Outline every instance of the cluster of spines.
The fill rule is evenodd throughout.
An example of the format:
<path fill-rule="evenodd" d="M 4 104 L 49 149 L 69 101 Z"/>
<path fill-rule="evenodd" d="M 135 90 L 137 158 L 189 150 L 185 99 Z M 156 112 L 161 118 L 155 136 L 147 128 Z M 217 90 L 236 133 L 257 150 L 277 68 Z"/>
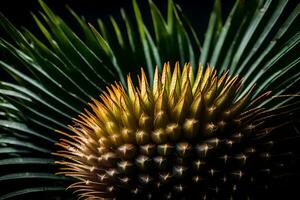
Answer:
<path fill-rule="evenodd" d="M 216 70 L 208 66 L 204 71 L 201 65 L 195 77 L 191 67 L 187 63 L 181 72 L 177 62 L 172 74 L 169 64 L 165 64 L 161 76 L 156 68 L 151 89 L 143 69 L 138 79 L 139 85 L 136 89 L 129 75 L 127 93 L 121 84 L 111 85 L 100 97 L 102 101 L 94 100 L 90 105 L 93 112 L 87 110 L 75 121 L 75 125 L 69 127 L 74 134 L 62 133 L 67 137 L 58 143 L 63 149 L 56 154 L 66 159 L 57 163 L 62 164 L 61 173 L 79 179 L 71 187 L 84 199 L 120 198 L 155 199 L 158 192 L 164 199 L 184 198 L 189 199 L 189 195 L 206 198 L 210 196 L 223 195 L 233 196 L 238 192 L 243 191 L 260 177 L 258 173 L 270 170 L 263 160 L 268 160 L 266 146 L 258 147 L 252 139 L 265 130 L 264 123 L 265 109 L 255 107 L 256 103 L 267 97 L 269 93 L 265 93 L 252 101 L 252 92 L 254 87 L 244 96 L 237 98 L 243 82 L 236 76 L 231 78 L 227 72 L 218 77 Z"/>

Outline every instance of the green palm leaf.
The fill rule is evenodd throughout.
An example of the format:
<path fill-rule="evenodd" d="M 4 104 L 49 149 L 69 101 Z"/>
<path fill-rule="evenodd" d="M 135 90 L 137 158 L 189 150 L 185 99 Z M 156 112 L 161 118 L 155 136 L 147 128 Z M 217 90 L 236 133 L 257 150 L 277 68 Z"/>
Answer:
<path fill-rule="evenodd" d="M 299 113 L 299 97 L 295 95 L 284 97 L 287 94 L 299 94 L 300 73 L 299 68 L 300 59 L 299 55 L 300 29 L 299 24 L 300 3 L 290 10 L 290 2 L 283 0 L 257 0 L 251 1 L 237 0 L 225 22 L 221 20 L 221 0 L 216 0 L 209 21 L 202 48 L 199 43 L 199 33 L 195 32 L 191 24 L 171 0 L 168 3 L 167 19 L 165 19 L 153 2 L 149 0 L 149 5 L 153 30 L 144 21 L 138 3 L 133 0 L 134 19 L 121 9 L 122 24 L 113 17 L 108 21 L 98 21 L 98 25 L 89 23 L 69 8 L 70 13 L 83 32 L 81 36 L 59 17 L 49 9 L 43 1 L 39 1 L 43 12 L 33 17 L 43 37 L 39 37 L 34 33 L 24 28 L 20 30 L 10 23 L 4 16 L 0 16 L 0 28 L 7 36 L 0 39 L 0 48 L 4 56 L 0 62 L 0 66 L 13 78 L 12 82 L 0 81 L 0 183 L 1 187 L 10 188 L 1 192 L 0 199 L 24 198 L 30 196 L 38 198 L 44 195 L 50 199 L 61 196 L 59 199 L 76 198 L 64 190 L 72 180 L 56 174 L 58 168 L 54 163 L 54 156 L 50 153 L 56 150 L 54 143 L 61 137 L 53 131 L 59 130 L 69 133 L 72 119 L 80 114 L 92 98 L 96 98 L 114 80 L 125 84 L 127 73 L 136 73 L 140 67 L 146 67 L 150 83 L 153 79 L 155 65 L 161 70 L 164 62 L 174 63 L 178 61 L 182 64 L 190 62 L 196 71 L 198 63 L 214 65 L 218 71 L 228 70 L 232 74 L 238 74 L 245 79 L 239 98 L 247 93 L 255 83 L 257 87 L 253 99 L 269 90 L 273 90 L 273 95 L 282 97 L 272 98 L 258 105 L 273 109 L 288 105 L 292 114 Z"/>

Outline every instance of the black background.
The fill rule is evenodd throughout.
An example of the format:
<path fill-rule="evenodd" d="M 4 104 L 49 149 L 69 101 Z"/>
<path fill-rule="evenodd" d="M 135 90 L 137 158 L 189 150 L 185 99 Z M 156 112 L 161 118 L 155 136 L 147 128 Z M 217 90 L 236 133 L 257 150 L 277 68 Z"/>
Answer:
<path fill-rule="evenodd" d="M 107 19 L 109 15 L 118 16 L 122 7 L 128 12 L 132 11 L 132 0 L 44 0 L 44 2 L 60 16 L 64 19 L 67 19 L 71 16 L 65 8 L 66 4 L 69 6 L 79 14 L 85 16 L 89 22 L 94 23 L 96 18 Z M 41 10 L 37 0 L 0 0 L 0 11 L 11 21 L 16 25 L 34 29 L 34 22 L 30 13 L 31 12 L 37 14 L 39 10 Z M 184 11 L 185 15 L 191 20 L 195 27 L 202 37 L 207 25 L 209 17 L 214 1 L 212 0 L 174 0 Z M 149 13 L 146 12 L 148 7 L 148 0 L 137 0 L 138 3 L 141 9 L 146 21 L 149 20 Z M 222 3 L 224 17 L 227 15 L 235 0 L 227 0 Z M 160 9 L 166 15 L 167 4 L 168 0 L 152 0 Z"/>

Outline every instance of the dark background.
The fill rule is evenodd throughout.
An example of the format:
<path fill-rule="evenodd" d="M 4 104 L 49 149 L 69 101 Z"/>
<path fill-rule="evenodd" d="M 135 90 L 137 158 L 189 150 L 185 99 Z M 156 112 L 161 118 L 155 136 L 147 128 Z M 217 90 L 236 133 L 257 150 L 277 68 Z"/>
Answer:
<path fill-rule="evenodd" d="M 132 0 L 44 0 L 44 2 L 60 16 L 64 19 L 67 19 L 71 16 L 64 6 L 68 5 L 79 14 L 85 16 L 88 21 L 94 23 L 96 18 L 107 19 L 109 15 L 118 16 L 122 7 L 128 12 L 132 11 Z M 37 0 L 0 0 L 0 11 L 11 21 L 16 25 L 20 26 L 24 26 L 31 29 L 35 28 L 33 19 L 30 12 L 37 14 L 40 9 L 40 7 Z M 196 31 L 202 36 L 205 31 L 214 1 L 212 0 L 174 0 L 184 11 L 185 15 L 190 19 L 195 26 Z M 149 20 L 148 12 L 142 12 L 148 9 L 148 0 L 137 0 L 144 17 L 146 21 Z M 168 0 L 152 0 L 160 9 L 166 15 L 167 4 Z M 223 4 L 223 16 L 227 15 L 235 0 L 225 0 Z"/>

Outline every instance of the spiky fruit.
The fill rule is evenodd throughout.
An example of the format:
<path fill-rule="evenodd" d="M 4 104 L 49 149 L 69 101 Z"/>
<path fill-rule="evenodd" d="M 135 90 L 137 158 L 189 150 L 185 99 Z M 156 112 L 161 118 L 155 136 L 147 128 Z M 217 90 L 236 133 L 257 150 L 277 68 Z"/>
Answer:
<path fill-rule="evenodd" d="M 120 84 L 111 85 L 101 96 L 101 101 L 95 100 L 90 105 L 93 112 L 88 111 L 80 116 L 71 127 L 73 134 L 65 134 L 69 139 L 61 139 L 58 144 L 64 149 L 55 153 L 65 159 L 56 163 L 63 165 L 60 173 L 77 178 L 77 182 L 70 186 L 78 192 L 79 196 L 85 199 L 200 199 L 219 197 L 226 198 L 250 196 L 252 189 L 267 186 L 267 179 L 263 176 L 270 173 L 268 146 L 272 145 L 272 140 L 263 146 L 256 139 L 270 130 L 264 122 L 270 111 L 255 107 L 258 101 L 264 100 L 269 94 L 268 92 L 255 99 L 252 99 L 253 86 L 244 96 L 238 95 L 243 83 L 238 76 L 231 77 L 227 72 L 218 77 L 216 70 L 209 66 L 204 71 L 201 65 L 195 77 L 192 69 L 189 65 L 185 65 L 182 72 L 177 62 L 172 73 L 169 64 L 165 64 L 161 76 L 156 68 L 152 87 L 149 87 L 145 73 L 142 68 L 138 88 L 134 86 L 129 75 L 127 92 Z"/>

